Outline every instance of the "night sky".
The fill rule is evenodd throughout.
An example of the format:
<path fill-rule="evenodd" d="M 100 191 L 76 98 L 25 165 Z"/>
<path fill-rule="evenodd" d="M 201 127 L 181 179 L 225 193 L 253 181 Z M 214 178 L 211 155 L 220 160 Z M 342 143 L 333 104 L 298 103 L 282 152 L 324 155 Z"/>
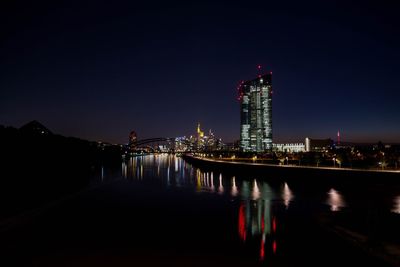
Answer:
<path fill-rule="evenodd" d="M 244 1 L 240 2 L 192 1 L 171 2 L 129 1 L 50 1 L 3 1 L 0 5 L 1 38 L 0 47 L 0 124 L 18 127 L 35 118 L 56 133 L 93 140 L 125 143 L 131 130 L 135 130 L 140 138 L 189 135 L 195 132 L 197 122 L 201 122 L 205 131 L 211 128 L 217 136 L 229 142 L 239 138 L 239 105 L 236 88 L 239 81 L 257 77 L 257 64 L 262 64 L 265 71 L 273 71 L 273 126 L 274 142 L 303 141 L 306 136 L 317 138 L 335 138 L 337 130 L 341 130 L 342 140 L 361 142 L 400 142 L 399 74 L 400 70 L 400 8 L 389 1 L 322 1 Z"/>

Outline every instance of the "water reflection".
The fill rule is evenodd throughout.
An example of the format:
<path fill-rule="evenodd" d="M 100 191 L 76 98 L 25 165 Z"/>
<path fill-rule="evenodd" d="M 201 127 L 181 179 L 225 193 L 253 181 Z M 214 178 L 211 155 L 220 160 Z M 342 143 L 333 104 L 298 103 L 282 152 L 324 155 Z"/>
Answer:
<path fill-rule="evenodd" d="M 225 195 L 225 186 L 231 186 L 231 183 L 224 180 L 226 178 L 220 173 L 216 174 L 213 172 L 203 172 L 199 169 L 193 167 L 178 157 L 166 154 L 161 154 L 157 155 L 151 155 L 134 157 L 127 161 L 122 163 L 122 177 L 138 180 L 144 179 L 144 177 L 148 178 L 157 177 L 168 186 L 173 186 L 177 187 L 186 186 L 193 186 L 197 192 L 216 192 L 222 195 Z M 236 195 L 239 189 L 236 186 Z"/>
<path fill-rule="evenodd" d="M 236 184 L 236 180 L 235 176 L 233 177 L 232 178 L 232 183 L 231 194 L 234 198 L 235 197 L 238 195 L 238 190 Z"/>
<path fill-rule="evenodd" d="M 400 214 L 400 196 L 398 196 L 394 198 L 394 200 L 393 207 L 391 211 L 395 213 Z"/>
<path fill-rule="evenodd" d="M 221 195 L 224 191 L 224 189 L 222 181 L 222 174 L 220 174 L 219 177 L 219 186 L 218 190 Z"/>
<path fill-rule="evenodd" d="M 263 260 L 278 253 L 282 254 L 285 249 L 285 242 L 281 241 L 282 232 L 286 221 L 284 215 L 301 207 L 314 205 L 320 207 L 322 202 L 329 205 L 331 211 L 336 212 L 348 206 L 342 193 L 332 188 L 327 193 L 324 189 L 322 194 L 318 194 L 318 199 L 304 198 L 301 191 L 297 191 L 293 184 L 275 182 L 269 184 L 268 178 L 252 177 L 229 176 L 219 172 L 206 171 L 196 168 L 179 158 L 171 155 L 163 154 L 136 157 L 122 163 L 122 176 L 132 180 L 153 179 L 167 187 L 179 187 L 183 190 L 190 190 L 199 194 L 214 194 L 221 198 L 228 198 L 232 201 L 236 216 L 235 220 L 236 234 L 241 242 L 257 248 L 257 258 Z M 392 212 L 400 214 L 400 194 L 394 200 Z M 312 200 L 305 205 L 294 205 L 292 204 Z"/>
<path fill-rule="evenodd" d="M 335 212 L 340 211 L 344 206 L 345 208 L 346 204 L 343 197 L 339 192 L 332 188 L 328 193 L 328 196 L 327 203 L 330 207 L 331 211 Z"/>
<path fill-rule="evenodd" d="M 266 182 L 258 183 L 257 180 L 253 180 L 251 188 L 249 181 L 243 181 L 242 186 L 241 203 L 239 208 L 238 221 L 238 230 L 240 239 L 244 242 L 250 238 L 260 240 L 259 255 L 260 260 L 264 260 L 267 248 L 270 253 L 276 253 L 277 248 L 276 235 L 276 218 L 272 212 L 272 204 L 275 199 L 275 195 L 271 187 Z"/>
<path fill-rule="evenodd" d="M 211 178 L 210 176 L 211 182 L 211 189 L 210 187 L 211 191 L 215 191 L 215 188 L 213 180 L 214 179 L 213 176 L 213 172 L 211 172 Z"/>
<path fill-rule="evenodd" d="M 289 187 L 287 183 L 285 181 L 282 194 L 283 201 L 284 199 L 284 204 L 288 209 L 289 205 L 293 198 L 293 194 Z"/>
<path fill-rule="evenodd" d="M 252 196 L 253 200 L 256 200 L 260 198 L 260 191 L 258 187 L 257 182 L 258 181 L 254 180 L 253 185 Z"/>

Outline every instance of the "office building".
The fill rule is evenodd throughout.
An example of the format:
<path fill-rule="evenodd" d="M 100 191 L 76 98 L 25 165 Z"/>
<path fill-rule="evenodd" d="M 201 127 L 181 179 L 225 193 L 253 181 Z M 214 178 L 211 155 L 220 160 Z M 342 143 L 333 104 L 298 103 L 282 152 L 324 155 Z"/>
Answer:
<path fill-rule="evenodd" d="M 306 137 L 305 140 L 305 151 L 308 152 L 323 152 L 328 150 L 332 148 L 334 143 L 332 139 L 313 139 Z"/>
<path fill-rule="evenodd" d="M 241 104 L 241 114 L 240 137 L 240 147 L 242 151 L 257 152 L 264 152 L 272 149 L 272 72 L 264 75 L 259 75 L 257 79 L 241 82 L 238 88 L 239 92 L 239 100 Z"/>
<path fill-rule="evenodd" d="M 273 146 L 273 150 L 278 152 L 297 153 L 301 152 L 305 152 L 305 145 L 302 143 L 291 143 L 275 144 L 274 142 Z"/>

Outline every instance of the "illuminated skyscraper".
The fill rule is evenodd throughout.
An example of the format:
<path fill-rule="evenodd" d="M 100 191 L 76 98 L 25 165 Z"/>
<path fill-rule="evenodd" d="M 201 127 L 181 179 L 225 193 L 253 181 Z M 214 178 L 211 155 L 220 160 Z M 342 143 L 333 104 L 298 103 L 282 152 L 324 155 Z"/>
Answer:
<path fill-rule="evenodd" d="M 240 140 L 240 147 L 242 151 L 261 152 L 272 149 L 272 72 L 264 75 L 259 75 L 256 79 L 248 81 L 243 81 L 239 86 L 239 99 L 241 103 L 241 117 Z"/>
<path fill-rule="evenodd" d="M 201 132 L 200 123 L 198 123 L 197 130 L 198 137 L 199 139 L 204 136 L 204 132 L 202 130 Z"/>

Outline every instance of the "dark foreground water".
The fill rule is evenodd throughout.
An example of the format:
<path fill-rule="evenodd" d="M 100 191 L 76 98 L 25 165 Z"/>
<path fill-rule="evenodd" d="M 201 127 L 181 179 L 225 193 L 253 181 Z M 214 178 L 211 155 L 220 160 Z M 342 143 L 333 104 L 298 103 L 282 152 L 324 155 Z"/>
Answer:
<path fill-rule="evenodd" d="M 260 266 L 387 266 L 387 261 L 396 266 L 400 236 L 400 189 L 394 185 L 388 187 L 378 181 L 372 185 L 355 184 L 341 188 L 339 184 L 300 182 L 291 184 L 285 181 L 285 177 L 270 180 L 269 177 L 235 176 L 198 169 L 177 157 L 169 155 L 151 155 L 129 159 L 119 169 L 102 168 L 89 189 L 32 211 L 0 225 L 1 266 Z"/>

